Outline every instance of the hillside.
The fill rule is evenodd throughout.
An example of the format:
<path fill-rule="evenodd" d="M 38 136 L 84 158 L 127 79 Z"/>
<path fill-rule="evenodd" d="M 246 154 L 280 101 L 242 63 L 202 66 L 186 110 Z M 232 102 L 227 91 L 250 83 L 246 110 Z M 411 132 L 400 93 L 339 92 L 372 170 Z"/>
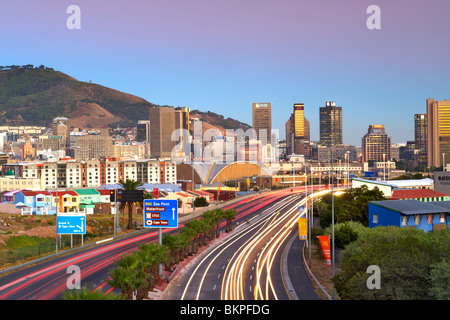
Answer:
<path fill-rule="evenodd" d="M 75 126 L 107 126 L 116 123 L 134 125 L 142 114 L 142 109 L 147 109 L 155 105 L 138 97 L 98 85 L 79 81 L 63 73 L 42 66 L 38 68 L 15 68 L 0 71 L 0 122 L 12 125 L 37 125 L 48 126 L 52 118 L 56 116 L 67 116 Z"/>
<path fill-rule="evenodd" d="M 31 65 L 23 66 L 0 66 L 0 123 L 7 125 L 30 125 L 49 126 L 53 118 L 57 116 L 65 116 L 69 118 L 72 126 L 82 128 L 91 127 L 95 128 L 120 126 L 129 127 L 136 126 L 138 120 L 142 120 L 144 115 L 148 114 L 149 108 L 158 106 L 139 97 L 99 85 L 80 81 L 66 74 L 44 66 L 35 67 Z M 222 116 L 209 112 L 205 113 L 198 111 L 202 120 L 212 126 L 216 126 L 219 130 L 241 128 L 246 129 L 250 126 L 233 119 L 226 119 Z"/>
<path fill-rule="evenodd" d="M 190 110 L 190 118 L 197 118 L 202 121 L 203 133 L 207 130 L 212 128 L 216 128 L 221 131 L 225 134 L 226 129 L 242 129 L 245 131 L 251 127 L 247 124 L 231 118 L 226 118 L 222 115 L 220 115 L 210 111 L 205 112 L 197 110 Z"/>

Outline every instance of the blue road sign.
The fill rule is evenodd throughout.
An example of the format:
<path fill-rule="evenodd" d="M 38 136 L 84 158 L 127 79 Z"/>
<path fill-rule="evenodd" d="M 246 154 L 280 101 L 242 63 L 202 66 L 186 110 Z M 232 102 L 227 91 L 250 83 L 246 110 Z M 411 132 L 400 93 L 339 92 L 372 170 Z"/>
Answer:
<path fill-rule="evenodd" d="M 149 228 L 178 228 L 178 200 L 150 199 L 144 199 L 144 227 Z"/>
<path fill-rule="evenodd" d="M 86 217 L 84 213 L 79 213 L 77 214 L 73 214 L 57 215 L 57 234 L 86 234 Z"/>

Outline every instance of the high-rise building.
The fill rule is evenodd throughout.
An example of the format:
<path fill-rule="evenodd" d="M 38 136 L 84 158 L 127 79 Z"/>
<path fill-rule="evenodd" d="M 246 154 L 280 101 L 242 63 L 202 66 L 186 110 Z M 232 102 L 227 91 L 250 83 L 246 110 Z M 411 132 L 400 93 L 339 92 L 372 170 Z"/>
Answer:
<path fill-rule="evenodd" d="M 435 101 L 434 99 L 426 99 L 427 115 L 427 163 L 428 167 L 434 166 L 437 167 L 441 166 L 445 160 L 445 155 L 450 156 L 450 100 Z"/>
<path fill-rule="evenodd" d="M 136 140 L 138 142 L 150 142 L 150 121 L 148 120 L 139 120 L 137 125 Z"/>
<path fill-rule="evenodd" d="M 325 107 L 319 107 L 320 117 L 320 144 L 327 146 L 332 146 L 339 145 L 343 143 L 342 134 L 342 107 L 337 107 L 334 101 L 327 101 Z"/>
<path fill-rule="evenodd" d="M 427 114 L 415 114 L 414 116 L 414 120 L 415 142 L 415 148 L 421 150 L 426 149 L 427 147 Z"/>
<path fill-rule="evenodd" d="M 180 130 L 178 143 L 180 147 L 179 151 L 178 156 L 182 157 L 189 153 L 189 150 L 185 150 L 185 148 L 188 148 L 189 144 L 190 116 L 189 118 L 190 108 L 184 107 L 175 109 L 175 130 Z"/>
<path fill-rule="evenodd" d="M 188 133 L 190 129 L 189 122 L 190 117 L 189 119 L 190 108 L 185 107 L 181 107 L 183 108 L 175 109 L 175 129 L 183 129 L 188 131 Z"/>
<path fill-rule="evenodd" d="M 362 139 L 362 161 L 367 162 L 372 160 L 376 162 L 381 162 L 390 161 L 391 157 L 391 139 L 385 131 L 384 125 L 370 125 L 367 133 Z"/>
<path fill-rule="evenodd" d="M 62 136 L 63 145 L 66 149 L 70 147 L 70 122 L 68 118 L 64 117 L 57 117 L 53 119 L 52 123 L 52 127 L 53 135 L 56 136 Z"/>
<path fill-rule="evenodd" d="M 286 154 L 289 155 L 293 153 L 293 127 L 292 120 L 293 116 L 291 114 L 291 116 L 286 122 Z"/>
<path fill-rule="evenodd" d="M 293 117 L 294 135 L 294 139 L 304 141 L 305 139 L 305 123 L 304 108 L 304 104 L 302 103 L 297 103 L 295 104 L 294 105 Z"/>
<path fill-rule="evenodd" d="M 253 128 L 256 132 L 257 140 L 262 141 L 263 144 L 271 144 L 271 130 L 272 132 L 271 123 L 271 103 L 252 103 L 252 124 Z"/>
<path fill-rule="evenodd" d="M 176 141 L 171 141 L 171 136 L 175 129 L 175 109 L 172 107 L 151 107 L 149 112 L 150 124 L 150 147 L 151 155 L 160 158 L 170 158 L 172 151 L 176 144 Z"/>
<path fill-rule="evenodd" d="M 304 103 L 296 103 L 293 107 L 293 112 L 290 117 L 286 124 L 286 150 L 287 154 L 293 154 L 304 155 L 309 157 L 311 152 L 311 148 L 309 142 L 310 138 L 309 121 L 305 119 L 304 112 Z"/>

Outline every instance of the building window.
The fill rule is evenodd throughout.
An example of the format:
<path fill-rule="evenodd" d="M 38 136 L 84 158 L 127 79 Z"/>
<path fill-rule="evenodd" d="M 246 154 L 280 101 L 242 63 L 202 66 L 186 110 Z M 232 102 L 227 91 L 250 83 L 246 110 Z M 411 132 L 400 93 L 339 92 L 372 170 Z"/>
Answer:
<path fill-rule="evenodd" d="M 433 221 L 432 217 L 431 213 L 430 215 L 429 213 L 427 220 L 428 220 L 428 224 L 432 224 L 432 219 Z"/>
<path fill-rule="evenodd" d="M 440 217 L 440 223 L 445 223 L 445 214 L 441 214 Z"/>
<path fill-rule="evenodd" d="M 418 225 L 420 224 L 420 215 L 416 215 L 415 218 L 415 224 Z"/>
<path fill-rule="evenodd" d="M 379 215 L 375 214 L 373 216 L 373 223 L 376 224 L 378 223 L 378 216 Z"/>
<path fill-rule="evenodd" d="M 407 216 L 403 216 L 402 219 L 402 226 L 406 226 L 407 224 Z"/>

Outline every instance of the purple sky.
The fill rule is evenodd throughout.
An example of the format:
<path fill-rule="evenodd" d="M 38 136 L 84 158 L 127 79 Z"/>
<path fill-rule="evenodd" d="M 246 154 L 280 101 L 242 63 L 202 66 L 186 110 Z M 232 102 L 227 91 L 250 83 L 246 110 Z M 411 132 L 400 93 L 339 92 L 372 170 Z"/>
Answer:
<path fill-rule="evenodd" d="M 319 109 L 328 99 L 343 107 L 344 143 L 359 145 L 370 124 L 384 124 L 394 143 L 413 139 L 413 114 L 425 112 L 425 100 L 429 97 L 441 100 L 450 98 L 450 24 L 448 20 L 449 0 L 413 1 L 393 0 L 277 0 L 201 0 L 93 1 L 75 0 L 9 1 L 3 0 L 0 6 L 0 31 L 2 38 L 0 65 L 23 64 L 45 65 L 68 74 L 82 81 L 90 81 L 139 96 L 153 103 L 213 111 L 251 124 L 251 102 L 272 102 L 273 128 L 278 128 L 283 139 L 285 134 L 284 125 L 297 101 L 305 103 L 306 117 L 310 120 L 312 139 L 319 139 Z M 66 27 L 67 7 L 74 4 L 81 8 L 81 30 L 70 30 Z M 366 8 L 373 3 L 381 8 L 381 30 L 368 30 Z"/>

